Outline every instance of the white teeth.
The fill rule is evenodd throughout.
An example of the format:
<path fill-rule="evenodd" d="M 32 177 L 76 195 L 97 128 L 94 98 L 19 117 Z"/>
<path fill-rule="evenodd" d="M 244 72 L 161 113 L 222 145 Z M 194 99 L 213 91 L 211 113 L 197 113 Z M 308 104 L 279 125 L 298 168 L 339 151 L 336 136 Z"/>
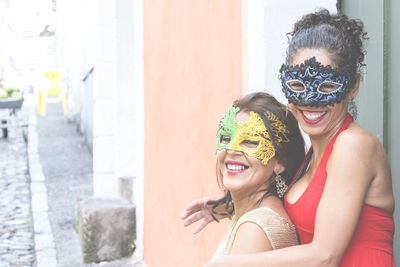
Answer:
<path fill-rule="evenodd" d="M 320 113 L 315 112 L 311 112 L 303 111 L 304 116 L 308 119 L 311 120 L 316 120 L 318 119 L 326 113 L 327 112 L 318 112 Z"/>
<path fill-rule="evenodd" d="M 245 168 L 245 166 L 241 165 L 231 164 L 227 164 L 227 168 L 230 170 L 236 170 L 234 171 L 239 170 L 244 170 Z"/>

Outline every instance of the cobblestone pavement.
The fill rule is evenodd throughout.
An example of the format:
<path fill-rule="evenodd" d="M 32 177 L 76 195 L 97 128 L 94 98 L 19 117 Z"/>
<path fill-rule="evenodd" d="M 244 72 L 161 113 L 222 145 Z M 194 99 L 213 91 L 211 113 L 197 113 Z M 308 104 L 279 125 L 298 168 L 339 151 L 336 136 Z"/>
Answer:
<path fill-rule="evenodd" d="M 0 137 L 0 267 L 12 267 L 33 266 L 35 259 L 31 208 L 30 185 L 30 180 L 27 161 L 27 152 L 26 144 L 23 137 L 22 128 L 10 128 L 8 138 Z"/>

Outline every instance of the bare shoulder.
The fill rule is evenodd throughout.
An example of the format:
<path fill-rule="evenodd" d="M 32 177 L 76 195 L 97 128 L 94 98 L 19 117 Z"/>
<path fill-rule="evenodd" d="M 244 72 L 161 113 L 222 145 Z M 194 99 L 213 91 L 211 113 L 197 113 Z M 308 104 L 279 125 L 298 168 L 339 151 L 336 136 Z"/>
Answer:
<path fill-rule="evenodd" d="M 276 240 L 277 236 L 292 241 L 293 238 L 293 245 L 296 244 L 297 239 L 290 236 L 290 230 L 295 227 L 292 224 L 288 215 L 284 209 L 282 201 L 275 197 L 271 196 L 263 200 L 258 208 L 256 208 L 246 213 L 239 218 L 236 225 L 236 229 L 233 230 L 235 237 L 231 253 L 252 253 L 272 250 L 278 244 L 280 240 Z M 282 236 L 282 233 L 285 233 L 291 237 Z M 293 229 L 293 236 L 296 237 L 295 232 Z"/>
<path fill-rule="evenodd" d="M 379 139 L 371 133 L 357 125 L 356 123 L 352 123 L 349 128 L 342 132 L 338 137 L 335 143 L 333 151 L 333 156 L 336 154 L 340 154 L 340 157 L 345 158 L 350 160 L 350 162 L 357 160 L 361 160 L 364 164 L 372 161 L 376 163 L 379 161 L 386 160 L 386 155 L 383 147 Z"/>
<path fill-rule="evenodd" d="M 327 169 L 328 177 L 335 177 L 335 180 L 340 183 L 346 181 L 348 186 L 363 185 L 357 187 L 366 189 L 376 175 L 379 168 L 377 166 L 383 163 L 377 163 L 376 156 L 377 153 L 384 153 L 383 148 L 378 139 L 370 133 L 357 125 L 358 124 L 353 123 L 338 136 L 334 144 L 332 152 L 327 165 Z"/>
<path fill-rule="evenodd" d="M 251 221 L 247 221 L 240 224 L 239 228 L 237 230 L 235 239 L 232 248 L 231 253 L 234 254 L 253 253 L 272 250 L 272 246 L 267 236 L 261 227 L 261 226 Z"/>
<path fill-rule="evenodd" d="M 364 148 L 370 148 L 375 149 L 379 147 L 382 147 L 381 143 L 378 138 L 368 131 L 362 128 L 358 125 L 356 123 L 352 123 L 349 127 L 349 128 L 343 131 L 338 137 L 336 141 L 335 146 L 338 145 L 342 145 L 349 146 L 349 144 L 352 148 L 356 148 L 360 146 Z"/>
<path fill-rule="evenodd" d="M 336 179 L 340 180 L 341 177 L 346 179 L 346 184 L 360 188 L 365 188 L 365 203 L 378 208 L 383 209 L 389 212 L 393 211 L 394 202 L 393 198 L 391 173 L 388 159 L 384 148 L 378 138 L 369 132 L 363 129 L 353 122 L 349 128 L 342 132 L 338 137 L 333 148 L 331 157 L 328 163 L 327 168 L 328 173 L 330 172 L 335 173 Z"/>

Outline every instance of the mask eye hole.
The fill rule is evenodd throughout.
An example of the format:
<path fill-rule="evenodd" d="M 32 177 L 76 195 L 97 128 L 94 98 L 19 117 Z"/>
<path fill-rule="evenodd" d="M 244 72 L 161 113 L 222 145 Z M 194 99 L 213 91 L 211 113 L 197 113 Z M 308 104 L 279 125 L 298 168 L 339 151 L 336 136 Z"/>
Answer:
<path fill-rule="evenodd" d="M 344 85 L 342 84 L 329 81 L 323 81 L 318 87 L 318 92 L 322 93 L 323 94 L 327 94 L 332 93 L 336 91 Z"/>
<path fill-rule="evenodd" d="M 231 139 L 230 136 L 224 135 L 223 134 L 220 138 L 220 143 L 224 145 L 225 145 L 229 144 Z"/>
<path fill-rule="evenodd" d="M 291 81 L 287 81 L 286 84 L 289 89 L 294 92 L 304 92 L 306 88 L 306 87 L 302 81 L 298 80 L 289 80 Z"/>
<path fill-rule="evenodd" d="M 245 141 L 242 141 L 240 145 L 244 148 L 249 150 L 253 150 L 257 148 L 259 143 L 258 141 L 247 140 L 243 140 Z"/>

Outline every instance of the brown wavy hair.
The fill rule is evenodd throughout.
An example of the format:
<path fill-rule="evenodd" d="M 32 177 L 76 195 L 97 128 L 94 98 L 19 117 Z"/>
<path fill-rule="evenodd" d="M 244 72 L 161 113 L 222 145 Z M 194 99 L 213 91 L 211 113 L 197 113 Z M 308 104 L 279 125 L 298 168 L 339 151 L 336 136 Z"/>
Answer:
<path fill-rule="evenodd" d="M 241 111 L 249 112 L 252 111 L 258 114 L 262 119 L 270 135 L 275 151 L 275 157 L 281 164 L 285 166 L 285 171 L 280 174 L 287 184 L 290 184 L 297 171 L 297 170 L 305 156 L 305 147 L 303 138 L 299 129 L 297 121 L 284 105 L 279 102 L 272 96 L 267 93 L 261 92 L 249 94 L 233 103 L 233 107 L 239 107 Z M 223 215 L 228 215 L 230 216 L 234 214 L 234 206 L 232 202 L 231 194 L 228 190 L 223 197 L 217 200 L 208 202 L 205 206 L 217 221 L 214 214 Z M 286 126 L 289 132 L 286 135 L 289 141 L 287 142 L 277 142 L 277 135 L 274 128 L 271 126 L 271 122 L 267 119 L 265 115 L 267 111 L 271 112 L 279 118 Z M 257 202 L 258 206 L 264 198 L 270 195 L 278 196 L 276 189 L 276 183 L 272 178 L 267 181 L 269 184 L 267 189 L 254 192 L 255 193 L 266 191 Z M 217 180 L 220 186 L 222 182 L 220 177 L 222 176 L 219 172 L 217 167 Z M 215 209 L 221 205 L 224 205 L 224 212 L 219 212 Z"/>

